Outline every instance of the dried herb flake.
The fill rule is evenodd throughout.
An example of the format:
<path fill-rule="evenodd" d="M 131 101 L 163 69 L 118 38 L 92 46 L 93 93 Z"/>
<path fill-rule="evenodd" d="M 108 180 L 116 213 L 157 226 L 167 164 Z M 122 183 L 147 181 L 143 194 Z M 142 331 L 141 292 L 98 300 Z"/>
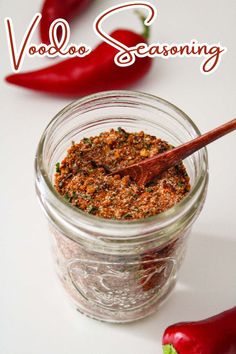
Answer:
<path fill-rule="evenodd" d="M 55 166 L 56 166 L 56 173 L 60 173 L 61 171 L 60 166 L 60 162 L 57 162 Z"/>

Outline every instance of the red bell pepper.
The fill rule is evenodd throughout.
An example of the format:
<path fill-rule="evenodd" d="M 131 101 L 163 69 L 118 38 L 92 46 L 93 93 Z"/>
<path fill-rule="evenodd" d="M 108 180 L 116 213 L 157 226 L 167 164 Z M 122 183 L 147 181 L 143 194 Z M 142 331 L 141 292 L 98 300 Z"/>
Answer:
<path fill-rule="evenodd" d="M 172 325 L 165 330 L 163 337 L 163 350 L 164 354 L 236 354 L 236 307 L 204 320 L 196 322 L 185 322 Z"/>
<path fill-rule="evenodd" d="M 152 59 L 148 57 L 141 58 L 137 57 L 135 63 L 130 66 L 124 67 L 120 67 L 114 63 L 114 58 L 118 50 L 105 42 L 101 42 L 88 56 L 82 58 L 78 57 L 67 59 L 48 67 L 39 70 L 23 73 L 12 74 L 5 78 L 8 83 L 35 90 L 55 94 L 59 94 L 65 96 L 76 97 L 106 90 L 121 89 L 133 84 L 143 77 L 149 70 L 151 66 Z M 121 29 L 114 31 L 110 36 L 129 47 L 134 46 L 142 42 L 146 42 L 145 34 L 148 37 L 148 27 L 145 27 L 144 35 L 141 35 L 129 30 Z"/>
<path fill-rule="evenodd" d="M 58 18 L 62 18 L 69 22 L 75 16 L 82 12 L 93 0 L 45 0 L 41 11 L 42 17 L 40 24 L 40 31 L 41 41 L 45 44 L 49 44 L 50 40 L 49 39 L 49 29 L 52 22 Z M 59 27 L 58 32 L 58 39 L 60 40 L 61 36 L 61 32 Z"/>

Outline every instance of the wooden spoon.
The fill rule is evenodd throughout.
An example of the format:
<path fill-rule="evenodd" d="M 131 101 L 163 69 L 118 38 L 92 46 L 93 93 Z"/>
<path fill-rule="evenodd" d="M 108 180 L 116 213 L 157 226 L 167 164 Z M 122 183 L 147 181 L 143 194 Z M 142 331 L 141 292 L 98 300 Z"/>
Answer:
<path fill-rule="evenodd" d="M 236 119 L 233 120 L 213 130 L 171 150 L 163 153 L 158 154 L 152 157 L 118 170 L 111 171 L 111 175 L 118 174 L 122 176 L 128 175 L 140 185 L 144 185 L 149 182 L 155 177 L 159 175 L 171 167 L 176 165 L 182 160 L 186 158 L 190 155 L 214 141 L 236 129 Z"/>

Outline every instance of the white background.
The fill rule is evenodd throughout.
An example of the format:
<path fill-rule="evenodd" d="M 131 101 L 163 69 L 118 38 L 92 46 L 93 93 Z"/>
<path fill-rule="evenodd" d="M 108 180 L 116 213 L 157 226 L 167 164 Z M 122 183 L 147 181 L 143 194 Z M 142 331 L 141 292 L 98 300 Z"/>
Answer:
<path fill-rule="evenodd" d="M 13 0 L 0 0 L 1 23 L 0 92 L 1 111 L 0 148 L 1 213 L 0 234 L 0 354 L 148 354 L 161 354 L 161 336 L 166 326 L 177 321 L 201 319 L 236 305 L 236 159 L 236 132 L 209 146 L 210 174 L 209 192 L 204 209 L 193 229 L 186 259 L 181 271 L 177 287 L 165 305 L 154 315 L 144 320 L 129 325 L 113 325 L 97 322 L 75 312 L 66 301 L 64 294 L 54 275 L 50 256 L 46 222 L 35 197 L 33 163 L 38 140 L 47 123 L 69 100 L 34 93 L 5 84 L 2 78 L 11 71 L 3 22 L 3 17 L 12 16 L 16 30 L 18 44 L 32 16 L 40 9 L 41 1 Z M 236 0 L 221 1 L 217 0 L 162 0 L 154 2 L 158 9 L 158 18 L 153 26 L 151 42 L 186 42 L 194 38 L 201 42 L 220 43 L 228 48 L 228 53 L 224 55 L 221 65 L 215 73 L 205 77 L 199 72 L 200 59 L 176 59 L 164 60 L 156 59 L 151 72 L 142 82 L 135 85 L 134 89 L 155 94 L 174 103 L 186 112 L 204 132 L 236 116 L 235 102 L 236 98 L 236 65 L 235 32 Z M 92 46 L 99 41 L 92 30 L 92 22 L 98 13 L 119 1 L 96 1 L 89 10 L 74 23 L 72 40 L 76 43 L 82 41 Z M 122 13 L 107 24 L 106 28 L 112 30 L 119 25 L 141 31 L 141 26 L 133 13 Z M 41 67 L 51 63 L 50 59 L 27 59 L 22 66 L 24 70 Z M 34 41 L 39 40 L 36 34 Z"/>

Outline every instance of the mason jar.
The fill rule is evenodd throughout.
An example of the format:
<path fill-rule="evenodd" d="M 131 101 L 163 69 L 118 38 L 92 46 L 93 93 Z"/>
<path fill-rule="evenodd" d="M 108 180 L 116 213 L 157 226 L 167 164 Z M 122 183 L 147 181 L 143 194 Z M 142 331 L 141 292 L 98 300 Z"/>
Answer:
<path fill-rule="evenodd" d="M 190 177 L 191 190 L 179 203 L 167 211 L 157 215 L 137 220 L 113 220 L 100 218 L 82 211 L 65 201 L 54 188 L 55 165 L 65 157 L 72 141 L 78 142 L 83 138 L 97 135 L 112 128 L 121 127 L 130 132 L 142 131 L 160 138 L 175 146 L 182 144 L 198 136 L 200 132 L 194 123 L 185 113 L 169 102 L 152 95 L 129 91 L 108 91 L 88 96 L 70 104 L 55 116 L 44 131 L 39 143 L 35 162 L 37 195 L 48 221 L 57 273 L 67 293 L 78 311 L 98 320 L 119 323 L 129 322 L 140 319 L 156 311 L 174 287 L 177 275 L 185 254 L 188 235 L 193 224 L 202 209 L 206 196 L 208 181 L 207 149 L 202 149 L 183 161 Z"/>

